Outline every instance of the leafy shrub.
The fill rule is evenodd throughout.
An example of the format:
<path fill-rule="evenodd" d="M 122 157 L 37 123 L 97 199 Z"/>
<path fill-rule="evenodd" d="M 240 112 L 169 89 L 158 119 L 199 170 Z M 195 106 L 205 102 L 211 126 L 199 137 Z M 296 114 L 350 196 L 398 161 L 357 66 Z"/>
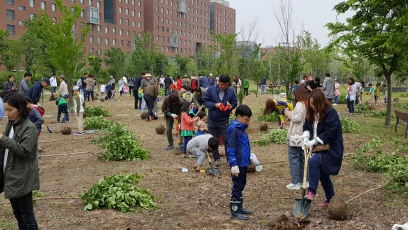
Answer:
<path fill-rule="evenodd" d="M 347 104 L 347 102 L 346 95 L 339 95 L 338 100 L 338 104 Z"/>
<path fill-rule="evenodd" d="M 395 108 L 403 110 L 408 110 L 408 103 L 407 101 L 401 102 L 397 101 L 399 102 L 394 102 L 393 105 Z"/>
<path fill-rule="evenodd" d="M 273 142 L 277 144 L 286 144 L 287 142 L 287 130 L 285 129 L 274 129 L 269 132 L 270 133 L 264 134 L 258 134 L 259 136 L 259 140 L 253 142 L 251 142 L 260 146 L 265 146 L 269 144 L 271 142 Z"/>
<path fill-rule="evenodd" d="M 348 118 L 342 118 L 340 119 L 342 126 L 342 132 L 345 133 L 352 133 L 358 131 L 360 127 L 359 123 L 356 122 Z"/>
<path fill-rule="evenodd" d="M 101 106 L 94 106 L 92 107 L 86 107 L 85 109 L 85 113 L 84 113 L 86 117 L 94 117 L 99 116 L 106 117 L 110 116 L 109 111 L 105 108 Z"/>
<path fill-rule="evenodd" d="M 113 122 L 107 120 L 102 116 L 94 116 L 90 117 L 87 117 L 84 122 L 84 129 L 88 130 L 90 129 L 94 129 L 98 130 L 105 129 L 111 126 L 112 126 Z"/>
<path fill-rule="evenodd" d="M 157 206 L 154 200 L 154 196 L 150 194 L 147 190 L 141 189 L 137 187 L 139 179 L 144 178 L 136 173 L 126 175 L 116 175 L 109 177 L 104 176 L 104 178 L 99 181 L 85 193 L 80 197 L 85 200 L 86 200 L 85 211 L 102 208 L 115 209 L 122 211 L 122 212 L 135 211 L 132 207 L 137 206 L 147 209 L 151 209 Z"/>
<path fill-rule="evenodd" d="M 100 147 L 106 149 L 103 153 L 100 153 L 99 159 L 110 161 L 117 161 L 124 160 L 128 161 L 141 160 L 148 159 L 150 156 L 149 151 L 143 148 L 141 142 L 137 141 L 135 136 L 132 131 L 127 130 L 125 126 L 117 123 L 111 125 L 106 129 L 108 132 L 108 134 L 96 140 L 93 140 L 92 143 L 96 144 Z"/>
<path fill-rule="evenodd" d="M 388 174 L 394 178 L 386 187 L 386 188 L 394 191 L 400 193 L 407 193 L 408 189 L 408 157 L 405 155 L 397 155 L 393 152 L 389 154 L 382 153 L 382 150 L 377 150 L 373 155 L 369 156 L 363 156 L 363 153 L 369 151 L 373 149 L 380 149 L 382 142 L 380 138 L 376 138 L 371 140 L 367 143 L 359 147 L 356 153 L 353 157 L 353 163 L 356 168 L 362 169 L 366 171 L 382 173 Z"/>
<path fill-rule="evenodd" d="M 360 113 L 364 114 L 373 113 L 373 110 L 369 109 L 367 105 L 363 103 L 355 105 L 354 112 L 356 113 Z"/>
<path fill-rule="evenodd" d="M 375 112 L 371 113 L 372 118 L 373 117 L 382 118 L 386 118 L 387 114 L 387 111 L 385 110 L 381 110 L 383 111 Z"/>
<path fill-rule="evenodd" d="M 266 115 L 263 115 L 264 108 L 260 106 L 258 106 L 259 114 L 257 117 L 258 120 L 262 121 L 273 122 L 277 122 L 278 119 L 278 115 L 274 112 L 270 114 Z"/>
<path fill-rule="evenodd" d="M 164 96 L 165 94 L 165 88 L 160 88 L 158 93 L 159 95 L 160 96 Z"/>

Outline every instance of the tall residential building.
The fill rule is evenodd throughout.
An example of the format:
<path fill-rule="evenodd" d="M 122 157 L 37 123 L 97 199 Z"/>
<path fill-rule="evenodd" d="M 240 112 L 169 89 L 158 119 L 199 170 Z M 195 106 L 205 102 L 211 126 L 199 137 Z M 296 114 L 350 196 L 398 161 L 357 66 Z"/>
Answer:
<path fill-rule="evenodd" d="M 65 0 L 62 2 L 70 7 L 78 3 L 82 8 L 82 13 L 73 30 L 73 35 L 79 35 L 80 28 L 84 26 L 90 26 L 91 30 L 86 40 L 84 49 L 86 53 L 101 54 L 112 47 L 117 47 L 124 51 L 132 51 L 134 47 L 133 35 L 146 31 L 151 31 L 154 35 L 154 41 L 158 43 L 159 51 L 172 58 L 177 54 L 184 56 L 189 56 L 199 52 L 201 48 L 210 44 L 210 30 L 220 33 L 235 33 L 235 23 L 236 11 L 229 7 L 229 3 L 225 1 L 205 0 L 81 0 Z M 44 9 L 57 22 L 59 13 L 54 0 L 0 0 L 0 8 L 4 13 L 0 15 L 0 28 L 9 32 L 11 38 L 17 38 L 26 32 L 23 22 L 39 14 L 40 9 Z"/>

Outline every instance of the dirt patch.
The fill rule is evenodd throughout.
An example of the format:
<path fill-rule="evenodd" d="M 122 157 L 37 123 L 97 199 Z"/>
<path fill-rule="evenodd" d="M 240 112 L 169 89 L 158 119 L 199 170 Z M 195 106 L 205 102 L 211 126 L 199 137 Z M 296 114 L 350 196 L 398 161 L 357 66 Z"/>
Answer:
<path fill-rule="evenodd" d="M 225 158 L 221 158 L 221 178 L 195 172 L 193 167 L 198 159 L 180 157 L 177 150 L 165 150 L 168 145 L 166 135 L 157 135 L 155 127 L 161 124 L 166 125 L 163 116 L 152 122 L 146 122 L 140 118 L 140 111 L 134 110 L 134 98 L 127 95 L 117 98 L 121 101 L 107 102 L 93 101 L 86 106 L 101 105 L 109 109 L 112 116 L 107 119 L 126 125 L 128 129 L 134 132 L 145 148 L 151 152 L 151 158 L 143 161 L 125 162 L 106 162 L 98 160 L 97 155 L 101 150 L 90 142 L 105 134 L 101 131 L 81 136 L 68 135 L 64 136 L 58 133 L 47 133 L 45 126 L 40 137 L 40 146 L 44 149 L 40 156 L 40 189 L 37 193 L 43 197 L 58 197 L 66 199 L 39 200 L 34 206 L 35 213 L 41 229 L 197 229 L 272 229 L 276 226 L 292 226 L 298 224 L 306 229 L 390 229 L 394 223 L 407 223 L 407 201 L 400 197 L 388 196 L 385 190 L 381 189 L 377 192 L 369 193 L 349 204 L 348 219 L 343 221 L 337 221 L 329 218 L 327 209 L 321 209 L 316 206 L 325 199 L 322 187 L 318 187 L 318 195 L 312 203 L 311 210 L 305 221 L 301 223 L 285 213 L 292 213 L 295 198 L 300 198 L 302 192 L 286 189 L 286 185 L 290 183 L 290 176 L 288 164 L 287 145 L 270 144 L 264 147 L 252 145 L 252 150 L 257 156 L 259 162 L 285 161 L 285 163 L 264 164 L 261 172 L 249 173 L 244 194 L 244 207 L 253 211 L 248 221 L 230 220 L 229 202 L 232 186 L 229 167 Z M 152 210 L 139 210 L 135 213 L 124 213 L 106 209 L 84 212 L 84 202 L 78 198 L 80 194 L 84 193 L 95 183 L 105 176 L 110 176 L 126 172 L 136 172 L 146 177 L 139 181 L 141 187 L 146 188 L 153 194 L 160 208 Z M 339 175 L 332 177 L 337 195 L 342 195 L 350 198 L 364 191 L 381 185 L 385 177 L 380 174 L 354 170 L 350 154 L 345 158 Z M 69 124 L 56 123 L 57 107 L 54 102 L 45 101 L 42 105 L 46 111 L 50 128 L 54 131 L 66 126 L 71 128 L 73 133 L 77 131 L 77 122 L 72 115 Z M 16 229 L 17 225 L 12 213 L 10 204 L 0 205 L 0 229 Z M 365 141 L 371 139 L 371 135 L 344 134 L 345 153 L 354 153 L 358 146 Z M 255 111 L 272 95 L 256 96 L 245 97 L 244 102 Z M 247 131 L 251 141 L 257 140 L 261 122 L 255 118 L 251 120 L 250 125 Z M 343 117 L 347 113 L 346 105 L 339 105 Z M 4 130 L 6 119 L 0 122 L 0 130 Z M 178 166 L 188 168 L 188 173 L 182 173 Z M 277 128 L 277 122 L 267 123 L 272 128 Z M 351 119 L 368 119 L 355 115 Z M 0 203 L 7 202 L 1 195 Z M 283 218 L 284 213 L 287 220 Z"/>

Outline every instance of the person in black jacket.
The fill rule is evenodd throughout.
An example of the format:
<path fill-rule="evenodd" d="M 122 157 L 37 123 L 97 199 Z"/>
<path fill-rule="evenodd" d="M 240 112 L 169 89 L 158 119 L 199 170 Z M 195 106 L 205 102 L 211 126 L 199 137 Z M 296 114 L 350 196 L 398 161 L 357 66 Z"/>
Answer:
<path fill-rule="evenodd" d="M 141 110 L 141 108 L 142 98 L 138 98 L 138 89 L 140 89 L 142 78 L 143 80 L 143 76 L 145 76 L 145 72 L 144 71 L 141 75 L 135 78 L 133 89 L 134 93 L 135 105 L 134 104 L 135 110 Z"/>
<path fill-rule="evenodd" d="M 165 95 L 168 95 L 170 92 L 170 87 L 173 82 L 173 80 L 169 75 L 167 76 L 166 77 L 164 81 L 165 85 Z"/>
<path fill-rule="evenodd" d="M 38 104 L 43 88 L 48 87 L 46 86 L 50 85 L 50 82 L 48 78 L 44 78 L 43 80 L 35 83 L 34 84 L 30 89 L 28 92 L 27 96 L 31 98 L 33 103 L 34 104 Z"/>

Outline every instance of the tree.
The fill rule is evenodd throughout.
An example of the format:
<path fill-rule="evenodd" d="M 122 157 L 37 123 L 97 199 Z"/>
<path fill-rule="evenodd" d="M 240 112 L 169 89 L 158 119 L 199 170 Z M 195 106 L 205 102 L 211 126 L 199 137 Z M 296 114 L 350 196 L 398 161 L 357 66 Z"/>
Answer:
<path fill-rule="evenodd" d="M 9 72 L 18 70 L 22 62 L 24 48 L 20 40 L 15 40 L 7 39 L 6 44 L 6 49 L 2 51 L 1 55 L 1 59 L 2 65 L 3 63 Z"/>
<path fill-rule="evenodd" d="M 156 57 L 158 54 L 158 44 L 153 41 L 153 33 L 149 31 L 145 31 L 140 34 L 142 35 L 135 34 L 134 37 L 135 49 L 132 53 L 130 64 L 134 70 L 140 73 L 145 71 L 149 71 L 153 74 Z"/>
<path fill-rule="evenodd" d="M 87 60 L 88 58 L 89 67 L 88 65 L 89 72 L 96 76 L 100 77 L 101 71 L 102 73 L 102 68 L 103 58 L 99 57 L 100 56 L 88 55 Z"/>
<path fill-rule="evenodd" d="M 111 47 L 111 49 L 107 50 L 106 51 L 104 55 L 104 59 L 107 65 L 107 70 L 108 74 L 117 77 L 121 76 L 126 73 L 125 72 L 124 68 L 125 64 L 125 55 L 123 51 L 119 48 Z"/>
<path fill-rule="evenodd" d="M 187 71 L 187 75 L 190 76 L 194 76 L 197 71 L 197 67 L 195 63 L 196 62 L 191 61 L 187 63 L 185 67 L 185 68 Z"/>
<path fill-rule="evenodd" d="M 187 71 L 186 66 L 189 62 L 190 61 L 188 57 L 181 57 L 178 53 L 175 57 L 175 61 L 177 64 L 179 72 L 178 73 L 179 75 L 183 75 L 187 74 Z"/>
<path fill-rule="evenodd" d="M 166 74 L 165 69 L 165 67 L 168 63 L 168 57 L 162 53 L 160 53 L 158 52 L 155 56 L 153 75 L 154 73 L 156 76 L 160 75 L 164 75 Z"/>
<path fill-rule="evenodd" d="M 45 45 L 42 39 L 41 39 L 35 34 L 29 31 L 21 35 L 20 39 L 23 45 L 24 49 L 24 58 L 23 65 L 26 71 L 32 71 L 34 76 L 36 72 L 47 73 L 51 74 L 55 69 L 48 60 L 48 56 L 44 53 L 45 49 Z"/>
<path fill-rule="evenodd" d="M 75 34 L 72 28 L 74 27 L 77 20 L 80 16 L 83 8 L 78 4 L 76 4 L 71 7 L 63 4 L 63 0 L 55 0 L 56 5 L 60 13 L 57 21 L 55 21 L 47 14 L 45 10 L 40 10 L 40 14 L 35 16 L 34 18 L 26 23 L 29 32 L 33 33 L 44 42 L 45 52 L 51 65 L 55 67 L 55 69 L 64 73 L 68 81 L 68 87 L 71 88 L 72 84 L 72 80 L 74 76 L 78 75 L 80 70 L 85 64 L 83 47 L 86 38 L 90 30 L 90 26 L 85 26 L 80 29 L 79 34 Z"/>
<path fill-rule="evenodd" d="M 385 123 L 386 127 L 390 125 L 391 118 L 392 92 L 392 74 L 397 70 L 402 68 L 407 61 L 408 53 L 407 49 L 408 45 L 408 1 L 404 0 L 400 1 L 390 0 L 385 1 L 381 0 L 352 0 L 339 3 L 333 8 L 340 14 L 345 13 L 348 11 L 354 11 L 355 15 L 347 19 L 345 23 L 338 22 L 334 23 L 329 23 L 326 25 L 331 32 L 330 35 L 340 35 L 330 46 L 339 46 L 347 52 L 356 51 L 360 53 L 372 63 L 380 67 L 386 80 L 388 89 L 387 108 Z"/>
<path fill-rule="evenodd" d="M 214 45 L 210 45 L 211 49 L 216 53 L 218 57 L 219 65 L 217 71 L 219 73 L 227 74 L 231 76 L 237 74 L 238 74 L 238 69 L 239 59 L 238 50 L 236 47 L 236 39 L 238 34 L 218 34 L 211 31 L 212 35 L 211 40 Z"/>

